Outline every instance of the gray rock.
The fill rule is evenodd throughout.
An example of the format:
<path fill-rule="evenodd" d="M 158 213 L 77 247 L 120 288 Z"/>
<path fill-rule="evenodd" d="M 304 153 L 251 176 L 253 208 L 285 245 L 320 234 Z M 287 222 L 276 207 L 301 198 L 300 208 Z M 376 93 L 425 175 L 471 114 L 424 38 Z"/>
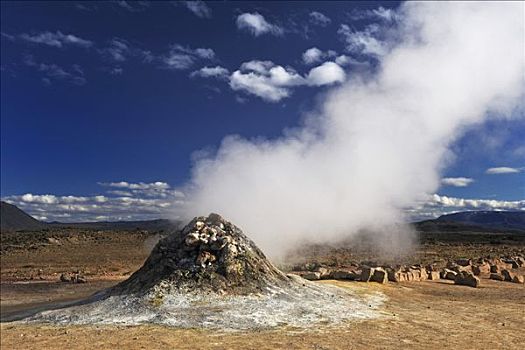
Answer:
<path fill-rule="evenodd" d="M 472 266 L 472 272 L 477 276 L 482 275 L 486 275 L 490 273 L 491 268 L 489 264 L 487 263 L 483 263 L 476 265 Z"/>
<path fill-rule="evenodd" d="M 462 259 L 457 259 L 455 262 L 457 265 L 465 267 L 468 266 L 472 265 L 472 263 L 471 259 L 461 258 Z"/>
<path fill-rule="evenodd" d="M 381 283 L 383 284 L 388 282 L 388 275 L 386 271 L 382 268 L 381 267 L 377 267 L 373 269 L 373 274 L 370 278 L 369 281 L 371 281 Z"/>
<path fill-rule="evenodd" d="M 374 268 L 367 266 L 363 266 L 362 269 L 360 277 L 360 281 L 365 282 L 369 282 L 372 277 L 374 273 Z"/>
<path fill-rule="evenodd" d="M 352 281 L 356 280 L 361 276 L 357 272 L 348 270 L 344 270 L 340 269 L 341 270 L 334 270 L 330 272 L 330 278 L 337 280 L 352 280 Z"/>
<path fill-rule="evenodd" d="M 514 283 L 518 283 L 523 284 L 525 283 L 525 277 L 523 275 L 519 275 L 517 274 L 512 278 L 512 282 Z"/>
<path fill-rule="evenodd" d="M 496 273 L 491 273 L 489 278 L 492 280 L 504 281 L 505 280 L 504 276 L 500 275 L 502 274 Z"/>
<path fill-rule="evenodd" d="M 307 280 L 320 280 L 321 278 L 321 274 L 318 272 L 308 272 L 304 274 L 303 273 L 302 277 Z"/>
<path fill-rule="evenodd" d="M 64 274 L 61 274 L 60 277 L 60 281 L 63 282 L 70 282 L 70 278 Z"/>
<path fill-rule="evenodd" d="M 513 279 L 517 274 L 507 269 L 503 269 L 501 272 L 501 273 L 503 276 L 505 281 L 507 281 L 511 282 Z"/>
<path fill-rule="evenodd" d="M 458 285 L 464 285 L 476 288 L 477 287 L 479 286 L 480 280 L 478 277 L 474 276 L 474 274 L 470 272 L 464 271 L 462 271 L 456 275 L 455 280 L 454 278 L 454 283 Z"/>
<path fill-rule="evenodd" d="M 452 270 L 446 268 L 442 271 L 441 276 L 442 279 L 455 280 L 455 279 L 458 274 L 458 273 Z"/>
<path fill-rule="evenodd" d="M 439 280 L 440 278 L 440 273 L 437 271 L 429 271 L 428 274 L 428 280 Z"/>

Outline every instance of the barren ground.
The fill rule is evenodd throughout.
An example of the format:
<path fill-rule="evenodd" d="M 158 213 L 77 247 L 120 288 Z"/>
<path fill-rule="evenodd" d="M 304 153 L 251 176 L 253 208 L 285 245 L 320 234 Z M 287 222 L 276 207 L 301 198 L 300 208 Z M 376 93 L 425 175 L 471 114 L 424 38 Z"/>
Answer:
<path fill-rule="evenodd" d="M 17 322 L 2 322 L 1 329 L 1 349 L 87 349 L 98 348 L 159 349 L 163 348 L 194 349 L 396 349 L 401 347 L 411 349 L 441 349 L 445 346 L 451 349 L 521 349 L 525 341 L 525 285 L 483 279 L 479 289 L 453 285 L 448 280 L 381 284 L 353 282 L 325 281 L 318 283 L 330 283 L 362 293 L 381 291 L 389 298 L 381 309 L 383 316 L 379 319 L 341 324 L 334 327 L 325 325 L 306 330 L 283 328 L 270 331 L 248 332 L 222 332 L 198 329 L 183 330 L 156 326 L 76 326 L 28 325 Z M 142 264 L 156 238 L 153 234 L 142 232 L 85 231 L 81 232 L 48 232 L 30 236 L 25 232 L 2 237 L 1 274 L 1 312 L 3 320 L 32 311 L 58 305 L 62 302 L 82 298 L 125 278 Z M 499 237 L 500 241 L 482 235 L 482 239 L 467 239 L 460 242 L 443 238 L 436 242 L 424 240 L 414 256 L 404 258 L 409 260 L 427 257 L 431 260 L 459 257 L 476 257 L 517 252 L 525 250 L 525 240 Z M 335 256 L 341 266 L 364 257 L 362 250 L 346 248 L 310 248 L 300 254 L 302 262 L 331 262 Z M 89 278 L 86 284 L 57 283 L 60 273 L 81 271 Z M 49 236 L 59 241 L 47 241 Z"/>

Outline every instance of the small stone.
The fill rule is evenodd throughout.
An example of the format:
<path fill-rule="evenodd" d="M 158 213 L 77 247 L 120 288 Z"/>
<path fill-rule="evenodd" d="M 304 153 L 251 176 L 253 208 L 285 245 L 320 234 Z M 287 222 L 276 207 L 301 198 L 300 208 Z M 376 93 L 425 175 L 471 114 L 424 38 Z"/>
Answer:
<path fill-rule="evenodd" d="M 195 228 L 200 231 L 200 230 L 204 228 L 205 224 L 205 223 L 201 221 L 197 221 L 195 224 Z"/>
<path fill-rule="evenodd" d="M 199 265 L 204 268 L 208 265 L 216 261 L 216 257 L 214 255 L 207 251 L 202 251 L 198 256 L 196 262 L 197 265 Z"/>
<path fill-rule="evenodd" d="M 185 238 L 185 244 L 188 246 L 194 246 L 198 245 L 200 238 L 199 239 L 199 234 L 196 232 L 191 232 L 193 233 L 189 233 Z"/>

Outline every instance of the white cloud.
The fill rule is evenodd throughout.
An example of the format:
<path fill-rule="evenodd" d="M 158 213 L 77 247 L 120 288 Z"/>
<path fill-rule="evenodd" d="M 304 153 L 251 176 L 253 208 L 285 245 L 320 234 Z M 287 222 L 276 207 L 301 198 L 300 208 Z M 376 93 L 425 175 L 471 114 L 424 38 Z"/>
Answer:
<path fill-rule="evenodd" d="M 191 11 L 192 13 L 201 18 L 211 18 L 212 16 L 212 12 L 208 5 L 203 1 L 185 1 L 183 2 L 187 9 Z"/>
<path fill-rule="evenodd" d="M 326 62 L 321 65 L 310 70 L 307 76 L 306 80 L 308 85 L 313 86 L 319 86 L 328 85 L 336 83 L 340 83 L 345 81 L 346 75 L 344 71 L 340 66 L 333 62 Z"/>
<path fill-rule="evenodd" d="M 289 87 L 304 84 L 304 79 L 292 69 L 276 65 L 270 61 L 250 61 L 242 64 L 240 70 L 233 72 L 230 78 L 230 87 L 237 91 L 241 90 L 257 96 L 269 102 L 276 102 L 290 95 Z"/>
<path fill-rule="evenodd" d="M 491 175 L 497 174 L 501 174 L 518 173 L 522 170 L 518 168 L 508 167 L 492 167 L 494 168 L 489 168 L 486 170 L 486 174 L 493 174 Z"/>
<path fill-rule="evenodd" d="M 169 189 L 170 185 L 165 182 L 157 181 L 158 182 L 148 183 L 141 182 L 137 183 L 131 183 L 124 181 L 119 182 L 99 183 L 100 185 L 105 186 L 117 188 L 138 189 Z"/>
<path fill-rule="evenodd" d="M 312 64 L 317 63 L 321 61 L 324 55 L 323 51 L 315 47 L 312 47 L 304 52 L 302 56 L 302 59 L 305 64 Z"/>
<path fill-rule="evenodd" d="M 55 64 L 39 63 L 34 60 L 32 56 L 26 56 L 24 59 L 24 63 L 28 66 L 44 74 L 46 76 L 42 79 L 47 85 L 51 84 L 52 80 L 60 80 L 68 82 L 77 85 L 84 85 L 86 82 L 83 71 L 78 64 L 72 65 L 69 71 L 64 68 L 59 66 Z"/>
<path fill-rule="evenodd" d="M 207 66 L 191 73 L 190 76 L 193 77 L 198 77 L 207 78 L 211 77 L 220 78 L 227 78 L 229 74 L 229 72 L 226 68 L 219 66 L 211 67 L 207 67 Z"/>
<path fill-rule="evenodd" d="M 128 191 L 118 190 L 111 190 L 106 192 L 109 194 L 112 194 L 118 196 L 122 196 L 127 197 L 132 196 L 132 193 Z"/>
<path fill-rule="evenodd" d="M 139 48 L 132 45 L 126 40 L 121 38 L 113 37 L 109 42 L 107 46 L 97 51 L 104 57 L 108 58 L 112 61 L 119 63 L 119 64 L 131 58 L 135 58 L 140 60 L 145 63 L 150 63 L 158 59 L 150 51 Z M 110 70 L 110 74 L 121 74 L 122 70 L 117 68 L 117 71 Z"/>
<path fill-rule="evenodd" d="M 108 54 L 113 60 L 118 62 L 122 62 L 126 60 L 129 53 L 130 53 L 130 49 L 127 43 L 122 39 L 117 38 L 113 38 L 110 42 L 110 46 L 105 49 L 104 48 L 104 52 Z"/>
<path fill-rule="evenodd" d="M 444 196 L 433 194 L 429 200 L 428 205 L 440 206 L 447 208 L 453 208 L 465 210 L 465 209 L 486 210 L 525 210 L 525 200 L 511 201 L 484 199 L 468 199 Z"/>
<path fill-rule="evenodd" d="M 162 57 L 163 62 L 165 67 L 169 69 L 179 70 L 188 69 L 198 60 L 204 59 L 205 60 L 211 60 L 215 58 L 215 53 L 212 49 L 208 48 L 198 48 L 194 49 L 176 44 L 172 45 L 168 54 Z"/>
<path fill-rule="evenodd" d="M 192 66 L 194 62 L 194 58 L 190 55 L 173 52 L 171 52 L 163 58 L 163 62 L 167 68 L 171 69 L 180 70 L 188 69 Z"/>
<path fill-rule="evenodd" d="M 369 25 L 362 31 L 353 31 L 347 24 L 342 24 L 337 33 L 342 37 L 346 44 L 346 50 L 353 53 L 358 53 L 377 57 L 384 56 L 388 51 L 387 42 L 378 39 L 380 27 L 374 24 Z"/>
<path fill-rule="evenodd" d="M 351 65 L 356 67 L 359 66 L 364 67 L 368 67 L 370 66 L 369 62 L 365 61 L 359 61 L 349 56 L 342 54 L 344 55 L 340 55 L 335 58 L 335 63 L 336 63 L 341 66 L 349 66 Z"/>
<path fill-rule="evenodd" d="M 386 21 L 392 21 L 396 19 L 396 12 L 391 9 L 385 9 L 385 8 L 380 6 L 380 7 L 376 9 L 370 10 L 370 12 L 373 16 L 377 17 Z"/>
<path fill-rule="evenodd" d="M 331 23 L 331 19 L 322 13 L 317 11 L 314 11 L 309 14 L 311 24 L 318 25 L 324 27 L 330 24 Z"/>
<path fill-rule="evenodd" d="M 345 74 L 342 68 L 333 62 L 326 62 L 319 66 L 311 69 L 307 76 L 305 77 L 296 72 L 293 68 L 277 65 L 270 61 L 262 61 L 254 60 L 242 64 L 239 70 L 234 71 L 230 77 L 230 87 L 236 91 L 243 91 L 259 97 L 268 102 L 277 102 L 291 95 L 293 87 L 302 86 L 322 86 L 344 81 Z"/>
<path fill-rule="evenodd" d="M 475 181 L 471 178 L 461 177 L 447 177 L 449 178 L 444 178 L 440 181 L 443 185 L 459 187 L 465 187 L 469 185 Z"/>
<path fill-rule="evenodd" d="M 48 195 L 35 195 L 28 193 L 26 194 L 25 194 L 20 197 L 23 202 L 32 203 L 53 204 L 58 202 L 57 198 L 56 196 L 47 194 Z"/>
<path fill-rule="evenodd" d="M 73 195 L 59 196 L 50 194 L 40 195 L 28 193 L 20 196 L 16 195 L 5 197 L 1 199 L 15 205 L 30 214 L 43 220 L 74 222 L 106 220 L 112 221 L 125 220 L 141 220 L 173 217 L 174 208 L 182 205 L 185 196 L 181 191 L 172 189 L 170 185 L 161 181 L 149 183 L 140 182 L 136 183 L 122 182 L 99 183 L 108 188 L 116 188 L 120 190 L 109 190 L 104 194 L 89 196 L 77 196 Z"/>
<path fill-rule="evenodd" d="M 59 31 L 54 33 L 50 32 L 44 32 L 32 35 L 28 34 L 22 34 L 18 36 L 23 40 L 33 43 L 46 45 L 54 47 L 61 48 L 67 45 L 76 46 L 86 48 L 93 46 L 93 42 L 89 40 L 83 39 L 77 36 L 70 34 L 64 34 Z"/>
<path fill-rule="evenodd" d="M 118 6 L 130 12 L 139 12 L 143 11 L 150 6 L 149 2 L 147 1 L 131 1 L 119 0 L 115 2 Z"/>
<path fill-rule="evenodd" d="M 283 29 L 276 25 L 267 22 L 263 16 L 256 12 L 257 13 L 244 13 L 238 16 L 236 22 L 238 29 L 245 30 L 249 32 L 255 36 L 259 36 L 263 34 L 270 34 L 274 35 L 279 36 L 283 34 Z"/>

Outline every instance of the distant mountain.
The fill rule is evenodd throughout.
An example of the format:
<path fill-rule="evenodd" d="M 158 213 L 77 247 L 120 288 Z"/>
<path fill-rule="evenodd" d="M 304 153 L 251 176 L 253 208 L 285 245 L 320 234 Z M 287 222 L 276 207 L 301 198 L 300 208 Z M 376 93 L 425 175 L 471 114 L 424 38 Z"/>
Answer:
<path fill-rule="evenodd" d="M 133 221 L 98 222 L 65 223 L 57 222 L 48 223 L 48 228 L 75 228 L 95 230 L 136 230 L 159 231 L 163 230 L 166 231 L 179 228 L 181 222 L 168 220 L 169 219 L 154 219 L 156 220 Z"/>
<path fill-rule="evenodd" d="M 435 220 L 440 222 L 459 223 L 467 225 L 479 226 L 500 229 L 504 229 L 525 230 L 525 212 L 521 211 L 467 211 L 465 212 L 461 212 L 443 215 Z"/>
<path fill-rule="evenodd" d="M 0 230 L 3 231 L 33 230 L 39 230 L 45 228 L 46 224 L 37 220 L 17 207 L 3 201 L 0 201 Z"/>

